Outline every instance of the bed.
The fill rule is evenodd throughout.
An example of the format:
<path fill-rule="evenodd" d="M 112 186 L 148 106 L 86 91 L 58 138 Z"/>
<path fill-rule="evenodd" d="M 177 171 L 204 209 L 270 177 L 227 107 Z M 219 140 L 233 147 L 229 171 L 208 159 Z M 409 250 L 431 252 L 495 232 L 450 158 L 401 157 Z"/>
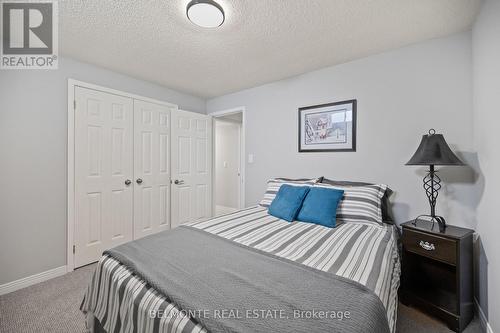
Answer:
<path fill-rule="evenodd" d="M 268 214 L 266 208 L 258 206 L 205 221 L 183 225 L 174 230 L 147 237 L 105 252 L 98 264 L 81 305 L 81 310 L 86 314 L 88 327 L 94 331 L 119 332 L 180 332 L 189 333 L 217 331 L 331 331 L 360 332 L 364 330 L 394 332 L 397 312 L 397 290 L 399 286 L 400 264 L 397 246 L 397 229 L 391 224 L 345 223 L 333 228 L 302 222 L 289 223 Z M 326 318 L 318 319 L 314 311 L 320 311 Z"/>

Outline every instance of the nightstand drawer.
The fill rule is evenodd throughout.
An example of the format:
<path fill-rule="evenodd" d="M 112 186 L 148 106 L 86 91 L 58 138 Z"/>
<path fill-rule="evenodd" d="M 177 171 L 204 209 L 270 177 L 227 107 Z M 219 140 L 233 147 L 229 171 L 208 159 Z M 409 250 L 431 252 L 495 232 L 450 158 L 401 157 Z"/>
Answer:
<path fill-rule="evenodd" d="M 412 252 L 452 264 L 456 264 L 456 251 L 457 253 L 456 241 L 441 237 L 408 229 L 406 229 L 403 234 L 403 238 L 402 243 L 406 250 Z"/>

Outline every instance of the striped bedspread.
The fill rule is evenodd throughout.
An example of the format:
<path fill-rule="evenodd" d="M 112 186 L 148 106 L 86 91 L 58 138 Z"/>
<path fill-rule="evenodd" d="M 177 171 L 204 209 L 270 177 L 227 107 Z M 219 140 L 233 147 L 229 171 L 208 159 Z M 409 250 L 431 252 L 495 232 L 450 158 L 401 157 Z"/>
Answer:
<path fill-rule="evenodd" d="M 330 272 L 363 284 L 378 296 L 386 309 L 388 323 L 391 331 L 395 330 L 397 307 L 397 290 L 399 286 L 400 266 L 396 238 L 396 232 L 393 226 L 359 222 L 353 222 L 342 224 L 333 229 L 313 224 L 298 222 L 290 223 L 268 215 L 266 208 L 258 206 L 205 221 L 191 223 L 186 225 L 230 240 L 251 247 L 324 271 Z M 206 332 L 206 330 L 169 302 L 166 298 L 129 270 L 111 257 L 103 256 L 99 262 L 80 309 L 91 318 L 96 317 L 107 332 Z M 169 315 L 156 316 L 159 310 Z"/>

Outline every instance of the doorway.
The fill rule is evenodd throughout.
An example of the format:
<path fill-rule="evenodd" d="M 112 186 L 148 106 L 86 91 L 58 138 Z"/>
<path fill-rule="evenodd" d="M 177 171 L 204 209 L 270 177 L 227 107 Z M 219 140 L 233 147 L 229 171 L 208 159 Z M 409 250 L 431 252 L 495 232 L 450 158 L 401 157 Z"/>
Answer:
<path fill-rule="evenodd" d="M 244 198 L 244 178 L 243 180 L 244 169 L 244 108 L 240 108 L 213 113 L 214 152 L 214 215 L 219 216 L 237 211 L 245 207 Z"/>

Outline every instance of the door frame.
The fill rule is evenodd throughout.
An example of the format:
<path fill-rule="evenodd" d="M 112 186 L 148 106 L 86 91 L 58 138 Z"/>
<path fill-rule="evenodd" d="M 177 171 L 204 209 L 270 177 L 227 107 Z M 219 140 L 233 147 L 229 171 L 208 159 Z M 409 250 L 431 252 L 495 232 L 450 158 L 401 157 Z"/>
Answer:
<path fill-rule="evenodd" d="M 75 88 L 80 87 L 129 98 L 158 104 L 177 109 L 178 105 L 118 90 L 69 78 L 67 86 L 68 91 L 67 108 L 68 113 L 67 128 L 67 237 L 66 241 L 67 245 L 66 264 L 67 272 L 74 271 L 74 252 L 73 254 L 74 238 L 75 210 L 75 176 L 74 172 L 75 164 L 75 103 Z"/>
<path fill-rule="evenodd" d="M 238 113 L 242 113 L 242 117 L 240 137 L 240 192 L 239 209 L 243 209 L 246 205 L 245 200 L 245 192 L 246 176 L 245 172 L 246 160 L 245 146 L 246 130 L 246 108 L 243 106 L 217 111 L 209 113 L 208 115 L 213 117 L 214 119 L 229 115 Z M 214 184 L 215 178 L 215 132 L 215 120 L 212 123 L 212 140 L 213 144 L 212 157 L 212 179 Z M 215 184 L 213 185 L 212 194 L 213 199 L 212 202 L 212 211 L 215 215 L 215 200 L 216 202 Z"/>

